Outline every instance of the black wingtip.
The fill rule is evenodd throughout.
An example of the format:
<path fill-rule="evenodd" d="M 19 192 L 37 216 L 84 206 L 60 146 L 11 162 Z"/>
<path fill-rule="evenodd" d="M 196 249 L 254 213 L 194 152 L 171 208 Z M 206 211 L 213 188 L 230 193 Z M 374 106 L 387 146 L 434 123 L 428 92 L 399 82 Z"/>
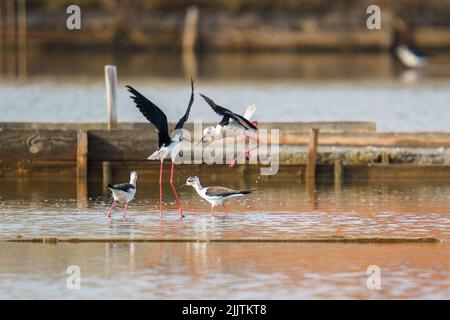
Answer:
<path fill-rule="evenodd" d="M 246 195 L 244 194 L 249 194 L 257 190 L 243 190 L 239 192 L 241 194 Z"/>
<path fill-rule="evenodd" d="M 108 188 L 110 188 L 114 189 L 114 186 L 112 184 L 108 184 Z"/>

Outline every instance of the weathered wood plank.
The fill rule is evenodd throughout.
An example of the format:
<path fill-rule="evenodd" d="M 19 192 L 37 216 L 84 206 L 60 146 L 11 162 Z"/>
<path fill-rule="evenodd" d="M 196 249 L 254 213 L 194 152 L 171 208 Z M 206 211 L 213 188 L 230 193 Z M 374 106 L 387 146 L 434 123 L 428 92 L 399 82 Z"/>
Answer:
<path fill-rule="evenodd" d="M 346 122 L 341 122 L 260 122 L 258 126 L 262 129 L 280 129 L 281 132 L 287 132 L 292 134 L 303 133 L 307 133 L 312 128 L 317 128 L 323 133 L 368 132 L 375 132 L 376 128 L 376 124 L 372 122 Z M 58 130 L 104 130 L 108 129 L 107 123 L 34 123 L 0 122 L 0 129 L 35 129 Z M 154 132 L 154 128 L 151 124 L 143 122 L 135 123 L 117 123 L 117 130 L 132 130 L 139 129 Z M 188 123 L 183 127 L 188 130 L 193 131 L 193 123 Z M 215 124 L 215 123 L 206 122 L 202 124 L 205 127 Z M 173 127 L 175 123 L 169 123 L 169 127 Z"/>
<path fill-rule="evenodd" d="M 51 130 L 16 130 L 2 129 L 0 132 L 0 159 L 5 160 L 39 159 L 46 160 L 74 160 L 76 157 L 77 135 L 75 131 Z"/>

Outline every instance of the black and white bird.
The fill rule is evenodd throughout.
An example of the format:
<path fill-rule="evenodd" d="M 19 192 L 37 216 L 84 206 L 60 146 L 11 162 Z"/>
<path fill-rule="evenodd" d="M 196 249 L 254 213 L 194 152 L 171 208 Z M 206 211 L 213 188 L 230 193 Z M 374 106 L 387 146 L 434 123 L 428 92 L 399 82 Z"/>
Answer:
<path fill-rule="evenodd" d="M 403 65 L 409 68 L 418 68 L 423 67 L 426 65 L 426 61 L 425 57 L 419 55 L 412 50 L 407 46 L 407 45 L 403 44 L 395 48 L 395 51 L 396 55 L 400 61 Z"/>
<path fill-rule="evenodd" d="M 110 217 L 114 209 L 119 202 L 124 204 L 123 218 L 126 219 L 126 212 L 129 201 L 130 203 L 134 198 L 136 191 L 137 172 L 133 170 L 130 174 L 130 183 L 117 184 L 113 185 L 108 183 L 108 187 L 111 191 L 113 196 L 113 202 L 111 207 L 108 212 L 107 216 Z"/>
<path fill-rule="evenodd" d="M 199 178 L 196 176 L 192 176 L 187 179 L 186 186 L 192 186 L 200 196 L 211 204 L 211 216 L 214 216 L 214 207 L 222 205 L 224 209 L 226 214 L 228 214 L 228 211 L 224 203 L 234 198 L 243 196 L 251 193 L 254 190 L 235 190 L 221 186 L 203 187 L 201 186 Z"/>
<path fill-rule="evenodd" d="M 230 167 L 232 167 L 236 165 L 238 159 L 249 154 L 253 150 L 259 147 L 261 143 L 255 135 L 257 128 L 258 121 L 250 121 L 249 118 L 253 113 L 247 118 L 231 111 L 228 109 L 218 105 L 210 98 L 200 93 L 202 97 L 216 113 L 222 117 L 221 121 L 215 126 L 208 127 L 204 129 L 203 135 L 201 142 L 213 137 L 218 138 L 226 136 L 235 136 L 243 134 L 249 137 L 249 139 L 255 140 L 257 144 L 254 148 L 250 149 L 238 156 L 231 162 Z"/>
<path fill-rule="evenodd" d="M 170 183 L 177 202 L 179 206 L 181 220 L 183 216 L 183 208 L 174 184 L 173 178 L 174 176 L 174 163 L 178 155 L 181 150 L 183 138 L 183 132 L 182 128 L 188 119 L 189 115 L 194 99 L 194 83 L 191 78 L 191 94 L 187 109 L 185 113 L 176 124 L 171 136 L 169 135 L 167 118 L 162 110 L 136 90 L 130 86 L 127 86 L 128 90 L 132 95 L 131 97 L 134 101 L 137 107 L 147 120 L 151 122 L 156 128 L 158 132 L 159 143 L 158 148 L 155 152 L 148 157 L 148 160 L 160 160 L 160 176 L 159 180 L 160 186 L 160 215 L 162 218 L 162 188 L 163 166 L 163 160 L 169 156 L 172 162 L 171 167 L 171 172 Z"/>

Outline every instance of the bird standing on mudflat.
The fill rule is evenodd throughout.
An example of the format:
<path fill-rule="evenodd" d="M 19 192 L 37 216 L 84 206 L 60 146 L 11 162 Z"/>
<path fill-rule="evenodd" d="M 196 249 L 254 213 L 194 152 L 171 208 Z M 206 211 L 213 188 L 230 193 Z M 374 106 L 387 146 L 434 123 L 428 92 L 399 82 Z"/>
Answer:
<path fill-rule="evenodd" d="M 171 167 L 171 171 L 170 184 L 171 186 L 180 210 L 180 220 L 183 216 L 183 208 L 173 181 L 174 171 L 174 163 L 177 156 L 181 149 L 183 137 L 183 131 L 182 129 L 189 116 L 190 110 L 194 100 L 194 83 L 191 78 L 191 94 L 187 109 L 185 113 L 175 126 L 171 137 L 169 135 L 167 118 L 163 111 L 136 90 L 130 86 L 126 86 L 131 94 L 136 106 L 145 117 L 149 121 L 155 126 L 158 132 L 159 144 L 158 149 L 148 157 L 148 160 L 160 160 L 160 176 L 159 180 L 160 186 L 160 215 L 162 218 L 162 186 L 163 164 L 164 159 L 169 156 L 172 162 Z"/>
<path fill-rule="evenodd" d="M 214 207 L 222 205 L 227 215 L 229 213 L 224 203 L 234 198 L 249 194 L 254 190 L 235 190 L 220 186 L 204 187 L 201 186 L 199 178 L 196 176 L 192 176 L 187 179 L 186 186 L 192 186 L 200 196 L 211 204 L 211 216 L 214 217 Z"/>
<path fill-rule="evenodd" d="M 254 148 L 250 149 L 239 155 L 231 162 L 230 167 L 232 167 L 236 165 L 238 159 L 244 156 L 249 154 L 252 150 L 257 149 L 261 143 L 258 138 L 254 136 L 255 132 L 258 130 L 257 125 L 257 121 L 249 121 L 246 117 L 242 116 L 216 104 L 212 99 L 202 94 L 200 94 L 203 99 L 209 104 L 213 111 L 222 116 L 221 120 L 215 127 L 211 127 L 205 128 L 203 137 L 201 141 L 205 140 L 205 138 L 212 136 L 225 136 L 225 134 L 238 135 L 243 132 L 243 134 L 249 137 L 249 139 L 255 140 L 257 144 Z"/>
<path fill-rule="evenodd" d="M 117 184 L 113 185 L 108 183 L 108 187 L 111 191 L 113 196 L 113 202 L 111 207 L 108 212 L 107 216 L 110 217 L 114 209 L 118 203 L 125 203 L 123 214 L 123 218 L 126 219 L 126 212 L 129 201 L 130 203 L 134 198 L 136 191 L 137 172 L 133 170 L 130 174 L 130 183 Z"/>

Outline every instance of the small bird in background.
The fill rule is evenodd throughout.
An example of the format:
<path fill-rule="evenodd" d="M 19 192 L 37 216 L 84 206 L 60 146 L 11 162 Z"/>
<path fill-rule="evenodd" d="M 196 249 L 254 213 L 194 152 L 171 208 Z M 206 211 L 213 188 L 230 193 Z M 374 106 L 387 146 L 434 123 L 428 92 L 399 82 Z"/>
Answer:
<path fill-rule="evenodd" d="M 416 53 L 412 50 L 407 46 L 407 45 L 403 44 L 395 48 L 395 53 L 398 58 L 403 65 L 409 68 L 419 68 L 424 67 L 427 63 L 426 58 Z"/>
<path fill-rule="evenodd" d="M 229 167 L 234 167 L 239 159 L 244 156 L 248 156 L 250 152 L 259 147 L 261 143 L 255 134 L 258 129 L 257 127 L 258 121 L 249 121 L 249 119 L 221 106 L 217 105 L 212 99 L 202 94 L 199 95 L 209 104 L 213 111 L 222 117 L 221 121 L 214 127 L 206 127 L 201 142 L 214 135 L 216 138 L 225 136 L 225 134 L 235 136 L 243 134 L 252 140 L 256 141 L 256 147 L 250 148 L 243 153 L 234 158 Z M 253 110 L 248 111 L 251 118 L 256 108 Z"/>
<path fill-rule="evenodd" d="M 130 203 L 134 198 L 136 191 L 137 172 L 133 170 L 130 174 L 130 183 L 117 184 L 113 185 L 108 183 L 108 187 L 111 191 L 113 196 L 113 202 L 111 207 L 108 212 L 108 217 L 110 217 L 114 209 L 118 203 L 125 203 L 123 214 L 123 218 L 126 219 L 126 212 L 129 201 Z"/>
<path fill-rule="evenodd" d="M 224 203 L 234 198 L 249 194 L 254 190 L 235 190 L 220 186 L 204 187 L 201 186 L 199 178 L 196 176 L 192 176 L 187 179 L 186 186 L 192 186 L 200 196 L 211 204 L 211 216 L 214 217 L 214 207 L 222 205 L 227 215 L 229 213 Z"/>

